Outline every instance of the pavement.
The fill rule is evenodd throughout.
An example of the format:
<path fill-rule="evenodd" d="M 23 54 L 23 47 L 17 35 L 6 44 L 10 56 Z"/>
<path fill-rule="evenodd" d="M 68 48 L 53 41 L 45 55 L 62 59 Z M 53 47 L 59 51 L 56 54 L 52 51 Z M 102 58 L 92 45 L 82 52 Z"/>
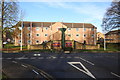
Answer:
<path fill-rule="evenodd" d="M 119 66 L 120 57 L 119 53 L 85 53 L 65 53 L 47 53 L 32 52 L 28 53 L 9 53 L 4 53 L 3 56 L 3 61 L 6 60 L 8 60 L 3 63 L 3 65 L 11 66 L 15 63 L 9 64 L 10 63 L 9 61 L 15 62 L 13 61 L 15 61 L 19 63 L 23 63 L 31 65 L 39 69 L 44 71 L 49 74 L 56 79 L 63 78 L 71 78 L 75 79 L 79 78 L 90 79 L 113 79 L 117 80 L 120 79 L 120 71 L 119 73 L 120 64 Z M 24 73 L 29 73 L 27 71 L 21 70 L 21 73 L 26 77 L 28 77 L 28 74 L 24 75 Z M 33 70 L 31 74 L 30 75 L 34 76 L 35 72 Z M 16 68 L 18 71 L 17 67 L 21 68 L 18 66 L 13 67 Z M 8 71 L 10 70 L 5 70 Z M 21 77 L 20 75 L 19 77 Z M 4 66 L 3 67 L 4 69 Z"/>

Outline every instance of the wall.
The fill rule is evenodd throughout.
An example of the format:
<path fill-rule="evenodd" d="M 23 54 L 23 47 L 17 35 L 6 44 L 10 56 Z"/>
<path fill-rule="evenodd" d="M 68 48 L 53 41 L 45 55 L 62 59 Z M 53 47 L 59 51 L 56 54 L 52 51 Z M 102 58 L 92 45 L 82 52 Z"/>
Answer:
<path fill-rule="evenodd" d="M 46 47 L 44 47 L 44 46 L 39 44 L 37 45 L 28 45 L 28 49 L 54 49 L 61 50 L 62 49 L 61 46 L 61 41 L 59 40 L 55 40 L 53 41 L 48 41 L 50 42 L 46 43 Z M 71 47 L 74 49 L 99 49 L 100 47 L 100 45 L 99 44 L 95 45 L 85 45 L 85 46 L 81 43 L 74 41 L 70 40 L 72 41 L 68 40 L 65 42 L 68 43 L 68 42 L 73 44 L 72 45 Z"/>
<path fill-rule="evenodd" d="M 86 31 L 85 29 L 84 34 L 88 35 L 84 38 L 83 37 L 83 28 L 77 28 L 80 30 L 76 31 L 76 28 L 71 28 L 71 30 L 68 30 L 67 26 L 62 24 L 61 22 L 57 22 L 53 24 L 51 25 L 53 26 L 45 27 L 40 27 L 41 26 L 32 27 L 32 36 L 31 34 L 29 38 L 28 34 L 30 34 L 30 30 L 28 30 L 28 27 L 30 26 L 25 26 L 23 29 L 23 45 L 28 45 L 28 43 L 29 45 L 28 40 L 32 40 L 32 44 L 42 44 L 44 40 L 45 41 L 56 40 L 61 40 L 61 30 L 60 32 L 59 28 L 67 28 L 67 30 L 65 32 L 65 37 L 66 35 L 65 39 L 68 40 L 73 40 L 77 41 L 81 43 L 83 43 L 84 40 L 86 40 L 86 44 L 96 44 L 96 37 L 97 39 L 96 31 L 97 31 L 96 29 L 92 31 L 91 28 L 86 28 Z M 17 37 L 19 38 L 15 38 L 15 44 L 16 46 L 21 44 L 18 43 L 19 39 L 20 41 L 20 36 Z M 92 33 L 93 35 L 95 32 L 95 38 L 91 37 Z M 39 29 L 40 30 L 36 30 L 36 27 L 39 27 Z M 36 43 L 36 40 L 39 40 L 39 43 Z M 36 36 L 36 34 L 40 34 L 40 36 Z M 79 35 L 77 38 L 76 34 L 80 34 Z M 45 36 L 45 34 L 48 34 L 48 36 Z M 68 36 L 68 34 L 71 34 L 71 36 Z M 46 29 L 47 27 L 47 31 Z"/>

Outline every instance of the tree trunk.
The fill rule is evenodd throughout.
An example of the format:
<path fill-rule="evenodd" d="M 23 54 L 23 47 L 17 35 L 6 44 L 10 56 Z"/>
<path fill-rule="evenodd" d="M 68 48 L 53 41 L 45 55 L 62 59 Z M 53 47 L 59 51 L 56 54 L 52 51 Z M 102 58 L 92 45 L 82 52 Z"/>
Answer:
<path fill-rule="evenodd" d="M 1 5 L 2 3 L 1 8 L 2 6 L 1 13 L 1 17 L 2 15 L 1 20 L 0 25 L 1 23 L 0 28 L 0 49 L 2 54 L 3 42 L 3 12 L 4 8 L 3 10 L 4 6 L 4 0 L 2 0 Z"/>

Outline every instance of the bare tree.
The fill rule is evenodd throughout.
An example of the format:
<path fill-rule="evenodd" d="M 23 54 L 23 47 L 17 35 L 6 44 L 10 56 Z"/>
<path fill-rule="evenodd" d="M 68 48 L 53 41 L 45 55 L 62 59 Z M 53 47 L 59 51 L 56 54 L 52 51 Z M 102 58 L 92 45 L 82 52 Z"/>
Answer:
<path fill-rule="evenodd" d="M 1 24 L 0 29 L 1 27 L 1 34 L 2 32 L 1 36 L 2 36 L 0 40 L 0 42 L 2 42 L 3 36 L 3 35 L 7 30 L 7 33 L 9 29 L 10 31 L 11 32 L 14 26 L 19 20 L 19 9 L 18 2 L 15 1 L 17 0 L 9 0 L 5 1 L 7 0 L 2 0 L 0 4 L 1 6 L 0 10 L 1 8 Z M 2 45 L 3 44 L 0 45 L 1 47 Z"/>
<path fill-rule="evenodd" d="M 112 2 L 111 5 L 107 10 L 104 16 L 102 23 L 102 27 L 104 31 L 104 32 L 108 32 L 114 29 L 120 29 L 119 26 L 120 28 L 120 1 L 116 2 Z"/>

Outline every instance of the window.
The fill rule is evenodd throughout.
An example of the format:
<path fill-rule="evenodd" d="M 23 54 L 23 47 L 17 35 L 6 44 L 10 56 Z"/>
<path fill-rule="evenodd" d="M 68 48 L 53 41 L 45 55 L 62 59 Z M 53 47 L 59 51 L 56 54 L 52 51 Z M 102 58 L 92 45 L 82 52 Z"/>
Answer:
<path fill-rule="evenodd" d="M 94 31 L 94 28 L 91 28 L 91 31 Z"/>
<path fill-rule="evenodd" d="M 84 31 L 86 31 L 86 28 L 84 28 Z"/>
<path fill-rule="evenodd" d="M 84 34 L 84 37 L 86 37 L 86 34 Z"/>
<path fill-rule="evenodd" d="M 71 28 L 68 28 L 68 30 L 71 30 Z"/>
<path fill-rule="evenodd" d="M 28 30 L 30 30 L 30 27 L 28 27 Z"/>
<path fill-rule="evenodd" d="M 60 30 L 60 27 L 58 27 L 57 30 Z"/>
<path fill-rule="evenodd" d="M 36 40 L 36 43 L 39 43 L 39 40 Z"/>
<path fill-rule="evenodd" d="M 48 36 L 48 34 L 45 34 L 45 36 Z"/>
<path fill-rule="evenodd" d="M 28 40 L 28 44 L 30 44 L 30 42 L 32 41 Z"/>
<path fill-rule="evenodd" d="M 18 43 L 21 43 L 21 40 L 19 40 Z"/>
<path fill-rule="evenodd" d="M 92 37 L 94 37 L 93 33 L 91 36 Z"/>
<path fill-rule="evenodd" d="M 76 31 L 79 31 L 79 28 L 76 28 Z"/>
<path fill-rule="evenodd" d="M 29 38 L 30 36 L 30 34 L 26 34 L 28 35 Z"/>
<path fill-rule="evenodd" d="M 39 27 L 36 27 L 36 30 L 39 31 Z"/>
<path fill-rule="evenodd" d="M 21 34 L 17 35 L 20 37 L 21 37 Z"/>
<path fill-rule="evenodd" d="M 36 34 L 36 36 L 39 36 L 39 34 Z"/>
<path fill-rule="evenodd" d="M 48 42 L 46 39 L 44 42 Z"/>
<path fill-rule="evenodd" d="M 79 35 L 80 34 L 76 34 L 77 38 Z"/>
<path fill-rule="evenodd" d="M 48 30 L 48 28 L 45 29 Z"/>
<path fill-rule="evenodd" d="M 68 34 L 68 36 L 71 36 L 71 34 Z"/>

